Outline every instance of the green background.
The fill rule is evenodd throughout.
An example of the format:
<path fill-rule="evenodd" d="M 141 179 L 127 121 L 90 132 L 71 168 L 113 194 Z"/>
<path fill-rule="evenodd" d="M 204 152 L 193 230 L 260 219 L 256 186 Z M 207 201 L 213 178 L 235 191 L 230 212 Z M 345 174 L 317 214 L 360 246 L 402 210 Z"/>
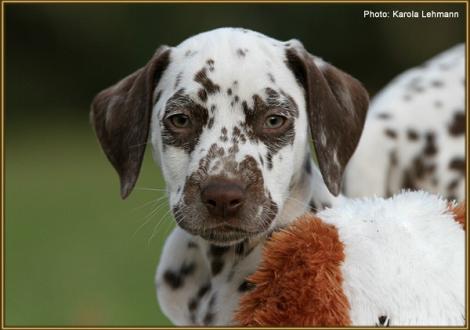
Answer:
<path fill-rule="evenodd" d="M 398 73 L 465 39 L 465 5 L 276 4 L 5 4 L 5 126 L 6 206 L 5 215 L 6 325 L 105 325 L 150 326 L 170 324 L 160 311 L 154 295 L 153 275 L 164 240 L 174 225 L 163 196 L 164 185 L 159 171 L 148 152 L 137 188 L 128 200 L 120 201 L 117 176 L 101 151 L 88 122 L 89 103 L 96 93 L 142 66 L 160 44 L 175 45 L 193 34 L 221 26 L 239 26 L 256 30 L 279 39 L 299 38 L 311 52 L 331 62 L 360 79 L 372 95 Z M 460 19 L 366 19 L 362 17 L 365 10 L 415 9 L 458 10 Z"/>

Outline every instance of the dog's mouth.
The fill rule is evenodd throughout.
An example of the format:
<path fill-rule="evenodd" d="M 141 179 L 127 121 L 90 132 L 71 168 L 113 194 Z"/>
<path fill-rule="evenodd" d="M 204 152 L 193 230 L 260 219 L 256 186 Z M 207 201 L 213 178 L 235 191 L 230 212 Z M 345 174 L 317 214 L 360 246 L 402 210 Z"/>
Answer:
<path fill-rule="evenodd" d="M 225 224 L 213 227 L 202 230 L 197 234 L 207 241 L 215 244 L 224 245 L 230 245 L 235 244 L 252 237 L 259 235 L 263 231 L 251 232 L 241 228 Z"/>
<path fill-rule="evenodd" d="M 264 219 L 264 221 L 259 221 L 260 219 L 253 218 L 251 221 L 252 225 L 248 225 L 239 219 L 230 219 L 234 221 L 218 221 L 214 225 L 215 219 L 201 219 L 196 222 L 203 224 L 203 225 L 192 226 L 190 222 L 184 221 L 177 222 L 179 226 L 191 234 L 202 237 L 205 240 L 211 243 L 219 245 L 230 245 L 238 243 L 244 240 L 259 236 L 268 232 L 271 224 L 274 220 L 274 215 L 271 219 Z M 258 223 L 258 225 L 253 225 L 253 223 Z"/>

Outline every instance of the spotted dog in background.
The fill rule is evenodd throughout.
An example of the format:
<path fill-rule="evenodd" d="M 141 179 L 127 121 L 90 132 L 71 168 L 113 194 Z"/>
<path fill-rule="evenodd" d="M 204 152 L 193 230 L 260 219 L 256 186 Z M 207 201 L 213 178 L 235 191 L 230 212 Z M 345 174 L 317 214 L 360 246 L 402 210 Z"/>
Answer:
<path fill-rule="evenodd" d="M 144 67 L 97 95 L 92 105 L 92 122 L 103 149 L 120 176 L 122 198 L 128 197 L 136 182 L 149 136 L 155 159 L 162 169 L 170 204 L 178 226 L 167 239 L 156 275 L 157 294 L 162 310 L 176 325 L 227 325 L 232 323 L 232 316 L 240 294 L 251 288 L 244 278 L 257 268 L 263 241 L 276 229 L 284 226 L 309 209 L 312 198 L 321 206 L 339 193 L 344 168 L 356 147 L 362 131 L 368 105 L 368 94 L 356 79 L 308 53 L 299 41 L 282 42 L 252 31 L 242 29 L 222 28 L 194 36 L 175 47 L 162 46 Z M 309 143 L 309 131 L 313 140 L 317 163 L 313 163 Z"/>
<path fill-rule="evenodd" d="M 347 167 L 343 189 L 345 194 L 352 197 L 358 197 L 375 195 L 388 197 L 404 189 L 420 189 L 441 194 L 449 199 L 465 201 L 465 125 L 466 121 L 465 108 L 465 45 L 458 45 L 442 53 L 418 67 L 409 70 L 397 77 L 376 96 L 372 99 L 363 134 L 358 147 Z"/>

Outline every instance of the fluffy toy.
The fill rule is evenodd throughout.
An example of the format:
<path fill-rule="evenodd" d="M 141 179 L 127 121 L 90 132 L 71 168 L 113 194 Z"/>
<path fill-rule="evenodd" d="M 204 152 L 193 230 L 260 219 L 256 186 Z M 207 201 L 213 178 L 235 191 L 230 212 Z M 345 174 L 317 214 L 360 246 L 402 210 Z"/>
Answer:
<path fill-rule="evenodd" d="M 254 289 L 241 298 L 239 309 L 234 318 L 243 326 L 315 326 L 378 325 L 382 326 L 433 325 L 465 325 L 465 209 L 463 204 L 458 206 L 433 195 L 422 192 L 406 192 L 389 199 L 378 198 L 347 201 L 340 206 L 324 210 L 315 216 L 311 214 L 304 215 L 290 226 L 274 234 L 266 246 L 260 267 L 248 280 L 255 285 Z"/>

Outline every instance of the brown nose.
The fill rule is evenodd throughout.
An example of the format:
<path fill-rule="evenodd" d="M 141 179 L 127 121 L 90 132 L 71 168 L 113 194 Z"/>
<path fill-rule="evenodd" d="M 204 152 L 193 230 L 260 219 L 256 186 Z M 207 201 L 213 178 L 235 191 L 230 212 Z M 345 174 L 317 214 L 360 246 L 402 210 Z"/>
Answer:
<path fill-rule="evenodd" d="M 208 184 L 203 187 L 201 194 L 202 201 L 205 205 L 211 215 L 225 218 L 235 216 L 240 209 L 244 202 L 245 196 L 245 191 L 242 185 L 237 181 L 222 179 L 217 179 L 215 180 L 211 180 Z"/>

